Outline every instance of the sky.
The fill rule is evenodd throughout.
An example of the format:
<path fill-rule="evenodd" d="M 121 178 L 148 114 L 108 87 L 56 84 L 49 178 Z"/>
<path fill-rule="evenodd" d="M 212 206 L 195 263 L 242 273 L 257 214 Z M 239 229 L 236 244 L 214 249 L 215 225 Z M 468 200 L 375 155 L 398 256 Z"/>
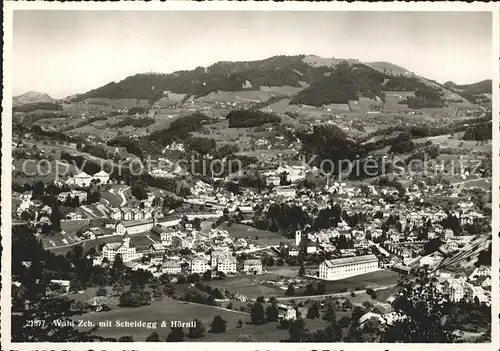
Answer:
<path fill-rule="evenodd" d="M 257 60 L 277 55 L 314 54 L 322 57 L 354 58 L 364 62 L 387 61 L 401 66 L 415 73 L 442 83 L 451 80 L 458 84 L 466 84 L 492 78 L 492 15 L 487 12 L 367 12 L 253 11 L 227 12 L 205 11 L 93 11 L 17 10 L 14 14 L 13 41 L 13 96 L 30 91 L 38 91 L 59 98 L 91 90 L 113 81 L 117 82 L 133 74 L 149 72 L 165 73 L 209 65 L 219 61 Z"/>

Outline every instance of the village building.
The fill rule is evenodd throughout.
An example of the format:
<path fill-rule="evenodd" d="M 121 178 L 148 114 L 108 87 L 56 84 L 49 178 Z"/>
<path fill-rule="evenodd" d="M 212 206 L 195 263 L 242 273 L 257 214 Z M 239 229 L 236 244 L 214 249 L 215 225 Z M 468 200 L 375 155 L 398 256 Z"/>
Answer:
<path fill-rule="evenodd" d="M 154 226 L 158 224 L 164 227 L 172 227 L 180 223 L 180 218 L 170 217 L 172 218 L 152 219 L 147 220 L 125 221 L 121 222 L 117 224 L 115 228 L 115 233 L 123 235 L 126 231 L 130 234 L 134 234 L 141 233 L 151 230 Z"/>
<path fill-rule="evenodd" d="M 337 280 L 375 271 L 379 269 L 379 259 L 374 255 L 362 255 L 364 256 L 351 257 L 327 260 L 320 264 L 319 269 L 319 278 L 327 280 Z"/>
<path fill-rule="evenodd" d="M 244 262 L 243 266 L 243 270 L 245 273 L 252 274 L 261 274 L 263 271 L 262 263 L 260 259 L 246 259 Z"/>
<path fill-rule="evenodd" d="M 207 271 L 211 270 L 212 267 L 206 259 L 199 257 L 195 258 L 191 261 L 191 273 L 195 273 L 202 274 L 206 272 Z"/>
<path fill-rule="evenodd" d="M 92 180 L 97 181 L 98 181 L 102 184 L 106 184 L 109 182 L 110 176 L 108 173 L 102 170 L 101 171 L 96 173 L 92 176 Z"/>
<path fill-rule="evenodd" d="M 135 247 L 130 247 L 130 235 L 126 232 L 125 232 L 121 243 L 108 243 L 103 246 L 102 253 L 102 259 L 107 258 L 109 262 L 113 262 L 117 254 L 120 254 L 123 262 L 131 261 L 138 258 L 137 252 Z"/>
<path fill-rule="evenodd" d="M 176 275 L 180 274 L 182 272 L 182 268 L 179 263 L 179 262 L 171 260 L 170 260 L 163 262 L 161 269 L 161 270 L 163 274 Z"/>
<path fill-rule="evenodd" d="M 102 236 L 104 235 L 104 231 L 100 228 L 98 227 L 94 227 L 87 230 L 82 233 L 82 237 L 86 238 L 87 239 L 95 239 L 100 236 Z"/>
<path fill-rule="evenodd" d="M 278 312 L 279 310 L 278 316 L 279 320 L 284 320 L 288 321 L 295 320 L 297 317 L 297 313 L 295 309 L 291 306 L 289 306 L 282 304 L 277 304 Z"/>
<path fill-rule="evenodd" d="M 237 261 L 236 257 L 232 256 L 219 256 L 217 260 L 217 271 L 222 272 L 226 274 L 233 274 L 237 272 Z"/>
<path fill-rule="evenodd" d="M 79 186 L 80 187 L 89 187 L 92 180 L 92 176 L 82 171 L 82 172 L 76 175 L 72 178 L 75 185 Z"/>

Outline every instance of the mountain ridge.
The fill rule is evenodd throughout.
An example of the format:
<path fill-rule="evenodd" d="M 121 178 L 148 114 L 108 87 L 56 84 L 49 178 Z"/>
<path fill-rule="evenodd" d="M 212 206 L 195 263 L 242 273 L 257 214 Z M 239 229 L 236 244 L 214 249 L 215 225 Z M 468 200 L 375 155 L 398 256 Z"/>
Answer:
<path fill-rule="evenodd" d="M 43 102 L 53 103 L 57 100 L 45 93 L 34 91 L 29 91 L 29 92 L 16 96 L 13 97 L 13 106 L 20 106 L 25 104 Z"/>

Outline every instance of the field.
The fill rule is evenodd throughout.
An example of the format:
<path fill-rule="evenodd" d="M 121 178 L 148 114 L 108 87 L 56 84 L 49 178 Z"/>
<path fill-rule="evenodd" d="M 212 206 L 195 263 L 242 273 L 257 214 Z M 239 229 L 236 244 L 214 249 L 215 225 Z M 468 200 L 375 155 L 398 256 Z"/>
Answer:
<path fill-rule="evenodd" d="M 367 288 L 374 288 L 384 287 L 396 284 L 399 279 L 399 274 L 395 272 L 386 270 L 377 271 L 356 276 L 341 280 L 331 281 L 316 280 L 316 282 L 321 282 L 325 285 L 327 293 L 336 293 L 346 291 L 359 290 L 363 290 Z"/>
<path fill-rule="evenodd" d="M 101 321 L 131 321 L 158 322 L 158 329 L 154 330 L 159 334 L 161 339 L 165 339 L 170 331 L 170 321 L 179 321 L 188 322 L 197 317 L 207 328 L 218 313 L 222 318 L 226 320 L 228 329 L 232 328 L 236 329 L 237 320 L 241 318 L 244 321 L 248 320 L 248 315 L 244 313 L 235 311 L 230 311 L 210 306 L 186 303 L 165 298 L 163 301 L 152 301 L 150 305 L 138 308 L 116 308 L 106 312 L 90 313 L 77 317 L 78 320 L 85 320 L 90 321 L 96 324 Z M 145 339 L 153 330 L 145 328 L 129 327 L 114 327 L 101 328 L 94 334 L 102 336 L 118 338 L 122 336 L 133 335 L 135 341 L 145 341 Z M 163 320 L 167 323 L 167 327 L 161 327 L 160 325 Z M 82 330 L 88 330 L 88 328 L 82 328 Z"/>
<path fill-rule="evenodd" d="M 250 320 L 249 314 L 237 311 L 231 311 L 221 308 L 210 306 L 194 304 L 164 298 L 162 301 L 152 301 L 150 305 L 137 308 L 124 308 L 118 307 L 106 312 L 88 313 L 75 318 L 75 320 L 89 321 L 95 324 L 106 321 L 112 321 L 112 326 L 99 328 L 94 334 L 101 336 L 118 338 L 132 334 L 134 341 L 144 341 L 154 331 L 158 333 L 163 342 L 170 332 L 170 321 L 176 321 L 188 322 L 196 318 L 201 320 L 206 329 L 205 336 L 199 339 L 190 339 L 186 336 L 184 341 L 203 342 L 235 341 L 240 334 L 251 334 L 260 342 L 278 342 L 288 337 L 288 331 L 277 328 L 278 322 L 257 325 L 247 324 Z M 216 315 L 220 315 L 227 323 L 226 333 L 214 334 L 208 332 L 211 322 Z M 119 327 L 115 325 L 116 321 L 127 321 L 156 322 L 156 329 L 151 324 L 149 329 L 145 327 Z M 312 330 L 326 328 L 326 322 L 320 319 L 306 321 L 307 327 Z M 237 323 L 240 318 L 243 322 L 242 328 L 237 328 Z M 82 331 L 90 329 L 81 327 Z M 189 331 L 184 328 L 185 335 Z M 163 327 L 160 325 L 165 322 Z"/>
<path fill-rule="evenodd" d="M 278 245 L 282 242 L 286 242 L 291 240 L 285 238 L 281 235 L 277 233 L 269 232 L 271 231 L 257 229 L 252 227 L 240 224 L 233 224 L 228 227 L 225 223 L 220 225 L 219 229 L 227 230 L 232 237 L 237 238 L 243 238 L 248 239 L 248 243 L 254 243 L 260 246 L 271 246 Z"/>
<path fill-rule="evenodd" d="M 272 296 L 283 296 L 285 291 L 277 287 L 262 284 L 259 282 L 266 280 L 275 280 L 279 277 L 274 274 L 262 274 L 258 275 L 240 275 L 226 278 L 225 280 L 213 280 L 208 284 L 214 288 L 223 288 L 232 293 L 239 293 L 251 298 L 255 298 L 261 296 L 269 297 Z"/>

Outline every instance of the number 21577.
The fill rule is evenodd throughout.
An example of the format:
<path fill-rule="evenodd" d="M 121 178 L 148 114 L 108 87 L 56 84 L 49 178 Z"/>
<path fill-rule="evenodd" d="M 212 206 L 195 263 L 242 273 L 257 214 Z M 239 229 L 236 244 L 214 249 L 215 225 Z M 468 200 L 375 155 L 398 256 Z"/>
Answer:
<path fill-rule="evenodd" d="M 25 326 L 26 327 L 44 327 L 45 325 L 45 320 L 27 320 Z"/>

